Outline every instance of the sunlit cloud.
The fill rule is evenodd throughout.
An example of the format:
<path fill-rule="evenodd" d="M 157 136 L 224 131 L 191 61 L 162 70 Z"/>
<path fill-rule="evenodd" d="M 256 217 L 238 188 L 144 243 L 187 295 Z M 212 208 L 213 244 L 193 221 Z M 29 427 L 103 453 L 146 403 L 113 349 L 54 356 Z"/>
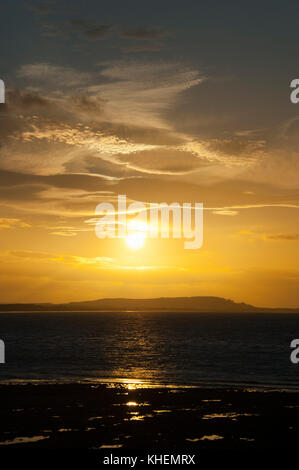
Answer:
<path fill-rule="evenodd" d="M 234 216 L 238 214 L 238 211 L 228 210 L 215 210 L 214 209 L 213 214 L 218 215 L 230 216 Z"/>
<path fill-rule="evenodd" d="M 162 113 L 172 105 L 179 94 L 184 91 L 201 83 L 204 79 L 197 70 L 191 69 L 176 63 L 155 62 L 149 63 L 144 63 L 136 61 L 124 62 L 119 62 L 102 64 L 100 75 L 111 82 L 95 85 L 88 87 L 88 92 L 94 94 L 101 96 L 101 98 L 107 101 L 107 106 L 106 110 L 108 118 L 115 122 L 121 122 L 130 124 L 137 123 L 141 126 L 155 127 L 168 129 L 172 126 L 163 118 Z"/>
<path fill-rule="evenodd" d="M 8 229 L 25 228 L 29 228 L 30 226 L 31 225 L 21 220 L 12 218 L 0 218 L 0 229 Z"/>
<path fill-rule="evenodd" d="M 81 86 L 86 86 L 92 79 L 92 74 L 88 72 L 81 72 L 70 67 L 60 66 L 44 63 L 37 63 L 33 64 L 26 64 L 21 66 L 18 71 L 18 77 L 32 81 L 33 81 L 42 86 L 45 92 L 48 86 L 55 87 L 56 90 Z"/>

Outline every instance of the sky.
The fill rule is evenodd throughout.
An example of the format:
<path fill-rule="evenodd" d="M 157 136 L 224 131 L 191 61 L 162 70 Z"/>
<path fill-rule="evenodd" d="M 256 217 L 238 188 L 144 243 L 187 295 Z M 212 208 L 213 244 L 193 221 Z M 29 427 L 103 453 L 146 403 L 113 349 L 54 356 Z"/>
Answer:
<path fill-rule="evenodd" d="M 6 105 L 0 105 L 0 297 L 2 302 L 64 302 L 110 297 L 144 297 L 214 295 L 260 306 L 299 307 L 298 226 L 299 192 L 299 106 L 290 102 L 290 82 L 298 77 L 299 3 L 294 1 L 154 1 L 27 1 L 12 0 L 1 3 L 0 32 L 0 77 L 6 84 Z M 102 202 L 115 203 L 119 194 L 126 195 L 128 202 L 153 203 L 204 203 L 203 246 L 196 250 L 185 250 L 183 239 L 144 239 L 138 248 L 121 237 L 100 239 L 95 234 L 96 206 Z"/>

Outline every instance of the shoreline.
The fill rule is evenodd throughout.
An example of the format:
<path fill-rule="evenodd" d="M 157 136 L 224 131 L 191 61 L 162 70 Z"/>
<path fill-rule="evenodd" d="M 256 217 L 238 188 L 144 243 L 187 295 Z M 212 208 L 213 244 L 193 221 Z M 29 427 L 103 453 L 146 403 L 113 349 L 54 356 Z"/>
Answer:
<path fill-rule="evenodd" d="M 299 393 L 299 384 L 295 385 L 283 384 L 261 384 L 252 382 L 248 383 L 222 382 L 215 383 L 211 382 L 190 383 L 160 382 L 154 382 L 138 379 L 127 379 L 111 377 L 107 378 L 86 377 L 82 378 L 78 377 L 73 377 L 68 379 L 56 378 L 46 378 L 38 379 L 34 378 L 22 379 L 18 379 L 0 378 L 0 386 L 6 386 L 45 385 L 55 385 L 59 386 L 68 385 L 101 385 L 109 387 L 121 386 L 126 387 L 131 387 L 135 389 L 168 389 L 172 388 L 174 389 L 223 390 L 231 390 L 252 392 L 286 392 Z"/>

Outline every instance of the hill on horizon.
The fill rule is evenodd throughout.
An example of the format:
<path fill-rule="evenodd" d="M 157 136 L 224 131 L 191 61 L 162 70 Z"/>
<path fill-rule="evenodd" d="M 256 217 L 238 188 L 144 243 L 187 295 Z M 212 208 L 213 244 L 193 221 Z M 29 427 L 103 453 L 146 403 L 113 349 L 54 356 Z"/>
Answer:
<path fill-rule="evenodd" d="M 137 299 L 131 298 L 106 298 L 93 300 L 89 301 L 73 302 L 59 304 L 49 303 L 28 303 L 0 304 L 0 311 L 96 311 L 163 311 L 184 312 L 245 313 L 272 312 L 290 312 L 299 313 L 299 308 L 279 308 L 257 307 L 244 303 L 237 303 L 232 300 L 214 296 L 195 296 L 191 297 L 168 297 L 146 298 Z"/>

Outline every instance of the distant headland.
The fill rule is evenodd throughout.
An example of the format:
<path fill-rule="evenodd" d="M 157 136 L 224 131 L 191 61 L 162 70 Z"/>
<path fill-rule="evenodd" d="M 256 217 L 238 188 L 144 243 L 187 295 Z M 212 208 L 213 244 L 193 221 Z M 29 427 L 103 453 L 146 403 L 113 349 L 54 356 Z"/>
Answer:
<path fill-rule="evenodd" d="M 25 312 L 76 311 L 103 311 L 126 311 L 181 312 L 233 313 L 260 313 L 264 312 L 275 313 L 299 313 L 299 308 L 277 308 L 257 307 L 244 303 L 238 303 L 231 300 L 219 297 L 207 296 L 196 296 L 192 297 L 168 297 L 135 299 L 131 298 L 106 298 L 88 301 L 63 303 L 59 304 L 49 303 L 14 303 L 0 304 L 0 312 L 11 312 L 16 311 Z"/>

